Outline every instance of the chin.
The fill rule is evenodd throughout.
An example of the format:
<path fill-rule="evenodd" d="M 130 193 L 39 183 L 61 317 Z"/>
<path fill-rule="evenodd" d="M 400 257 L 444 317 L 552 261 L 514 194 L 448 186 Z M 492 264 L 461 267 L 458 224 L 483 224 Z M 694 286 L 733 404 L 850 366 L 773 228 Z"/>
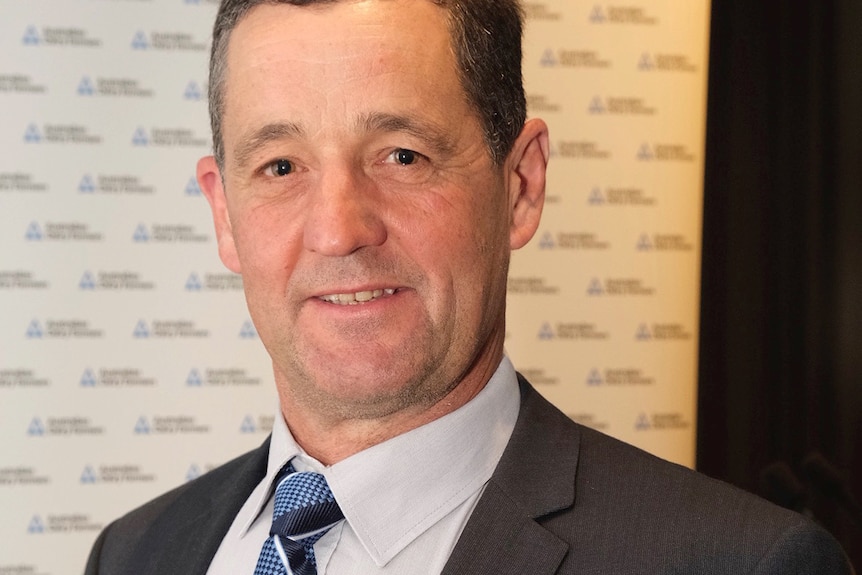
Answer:
<path fill-rule="evenodd" d="M 380 367 L 370 365 L 360 370 L 352 369 L 347 373 L 334 374 L 329 369 L 325 374 L 308 383 L 315 389 L 320 400 L 326 402 L 337 411 L 361 418 L 382 417 L 410 407 L 434 402 L 433 383 L 428 381 L 429 373 L 421 371 L 392 369 L 392 363 L 387 363 Z"/>

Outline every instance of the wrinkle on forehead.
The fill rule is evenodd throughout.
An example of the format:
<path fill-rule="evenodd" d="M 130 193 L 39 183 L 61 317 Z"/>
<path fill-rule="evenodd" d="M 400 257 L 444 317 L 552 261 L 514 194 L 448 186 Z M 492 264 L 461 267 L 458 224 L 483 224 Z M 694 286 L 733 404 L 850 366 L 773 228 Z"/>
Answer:
<path fill-rule="evenodd" d="M 286 4 L 262 4 L 252 9 L 232 33 L 227 52 L 228 71 L 234 67 L 237 52 L 243 54 L 243 63 L 237 69 L 248 66 L 264 66 L 293 61 L 319 67 L 321 74 L 328 75 L 335 71 L 346 80 L 387 72 L 399 66 L 413 66 L 423 63 L 425 69 L 439 69 L 441 61 L 429 62 L 422 58 L 411 59 L 411 50 L 432 51 L 443 47 L 451 56 L 452 70 L 457 73 L 445 12 L 433 3 L 419 0 L 407 0 L 406 6 L 425 5 L 439 12 L 442 34 L 435 34 L 432 26 L 417 23 L 414 38 L 422 37 L 420 42 L 405 46 L 396 43 L 391 37 L 392 22 L 379 19 L 372 9 L 377 3 L 396 4 L 395 0 L 359 0 L 345 7 L 359 14 L 360 22 L 351 19 L 351 24 L 347 27 L 334 17 L 325 33 L 315 34 L 306 31 L 319 26 L 319 19 L 344 2 L 299 7 Z M 379 55 L 373 62 L 365 57 L 370 51 Z M 270 50 L 271 45 L 283 45 L 283 50 Z M 420 19 L 417 13 L 417 20 L 428 24 L 427 14 Z M 283 73 L 290 74 L 290 69 L 284 69 Z"/>
<path fill-rule="evenodd" d="M 238 113 L 246 118 L 245 129 L 228 136 L 230 120 L 225 123 L 225 141 L 237 142 L 233 156 L 239 164 L 246 163 L 261 145 L 274 140 L 308 140 L 320 137 L 324 131 L 363 133 L 388 131 L 419 135 L 436 149 L 448 153 L 454 146 L 453 127 L 447 119 L 454 110 L 440 101 L 470 103 L 460 82 L 444 10 L 429 2 L 413 0 L 363 0 L 355 2 L 320 5 L 312 9 L 281 4 L 256 6 L 235 30 L 228 48 L 228 80 L 225 95 L 226 119 Z M 336 13 L 336 5 L 353 12 Z"/>

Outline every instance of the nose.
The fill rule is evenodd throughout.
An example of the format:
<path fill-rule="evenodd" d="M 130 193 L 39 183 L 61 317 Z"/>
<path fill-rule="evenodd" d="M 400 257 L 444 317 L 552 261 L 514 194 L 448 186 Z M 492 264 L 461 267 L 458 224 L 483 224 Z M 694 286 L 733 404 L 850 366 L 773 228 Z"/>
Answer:
<path fill-rule="evenodd" d="M 362 173 L 348 168 L 327 171 L 321 176 L 317 190 L 312 194 L 304 230 L 304 245 L 307 250 L 326 256 L 346 256 L 364 247 L 379 246 L 385 242 L 387 235 L 386 228 L 381 216 L 383 211 L 379 194 L 372 182 Z"/>

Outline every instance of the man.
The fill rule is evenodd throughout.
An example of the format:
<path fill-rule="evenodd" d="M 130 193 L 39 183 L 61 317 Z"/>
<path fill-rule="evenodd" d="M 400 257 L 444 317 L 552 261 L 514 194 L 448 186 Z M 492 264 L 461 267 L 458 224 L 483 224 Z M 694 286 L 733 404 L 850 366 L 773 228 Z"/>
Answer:
<path fill-rule="evenodd" d="M 281 408 L 271 438 L 263 447 L 165 495 L 110 525 L 95 543 L 87 574 L 391 573 L 407 574 L 696 573 L 847 573 L 848 565 L 835 541 L 804 518 L 576 425 L 547 403 L 515 371 L 503 353 L 506 278 L 510 252 L 526 244 L 536 231 L 542 210 L 548 149 L 547 127 L 538 119 L 526 121 L 520 70 L 520 12 L 514 0 L 223 0 L 215 27 L 210 89 L 215 155 L 199 161 L 197 178 L 212 207 L 222 262 L 243 278 L 250 313 L 272 360 Z M 315 492 L 297 504 L 294 491 Z"/>

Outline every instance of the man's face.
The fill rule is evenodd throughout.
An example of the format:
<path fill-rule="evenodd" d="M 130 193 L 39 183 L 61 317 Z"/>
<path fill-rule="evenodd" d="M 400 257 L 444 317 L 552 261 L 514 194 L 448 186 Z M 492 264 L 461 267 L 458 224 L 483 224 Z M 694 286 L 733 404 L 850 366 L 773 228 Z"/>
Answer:
<path fill-rule="evenodd" d="M 243 276 L 250 313 L 272 359 L 284 411 L 298 405 L 332 418 L 379 418 L 404 410 L 422 411 L 443 398 L 457 382 L 489 376 L 502 355 L 506 277 L 510 249 L 535 230 L 514 229 L 513 208 L 521 183 L 513 180 L 514 169 L 492 165 L 477 118 L 459 82 L 444 11 L 430 2 L 413 0 L 360 0 L 310 7 L 264 5 L 254 8 L 233 30 L 228 50 L 223 129 L 225 151 L 224 186 L 210 157 L 199 164 L 199 178 L 213 206 L 221 256 L 226 265 Z"/>

